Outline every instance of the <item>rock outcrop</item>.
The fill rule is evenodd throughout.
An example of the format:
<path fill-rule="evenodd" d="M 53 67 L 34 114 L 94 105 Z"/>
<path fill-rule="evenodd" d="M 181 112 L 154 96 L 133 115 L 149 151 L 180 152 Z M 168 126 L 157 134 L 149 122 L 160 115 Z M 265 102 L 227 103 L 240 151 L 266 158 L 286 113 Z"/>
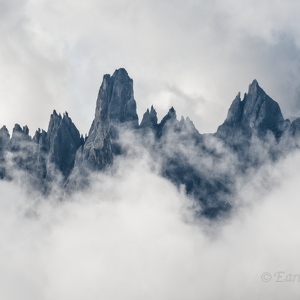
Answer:
<path fill-rule="evenodd" d="M 254 134 L 263 137 L 269 132 L 273 134 L 278 140 L 289 125 L 289 121 L 283 118 L 279 105 L 265 93 L 256 80 L 255 79 L 249 87 L 248 94 L 245 94 L 242 101 L 239 94 L 237 95 L 230 108 L 226 119 L 223 124 L 219 126 L 216 135 L 222 139 L 229 143 L 239 143 L 239 139 L 244 138 L 249 139 Z"/>
<path fill-rule="evenodd" d="M 81 138 L 79 132 L 68 115 L 68 113 L 64 113 L 63 117 L 54 110 L 53 114 L 51 116 L 49 125 L 46 137 L 42 134 L 39 139 L 41 149 L 47 149 L 49 146 L 49 156 L 50 162 L 54 164 L 59 171 L 66 177 L 70 174 L 74 166 L 75 159 L 76 153 L 78 149 L 83 143 L 83 138 Z"/>
<path fill-rule="evenodd" d="M 157 113 L 153 106 L 151 106 L 150 112 L 148 108 L 144 114 L 140 125 L 140 128 L 145 129 L 150 129 L 155 131 L 157 130 L 157 126 L 158 122 Z"/>
<path fill-rule="evenodd" d="M 8 147 L 10 140 L 10 136 L 6 126 L 3 126 L 0 130 L 0 179 L 2 179 L 4 178 L 6 173 L 5 158 L 5 153 L 8 149 Z"/>
<path fill-rule="evenodd" d="M 132 82 L 125 69 L 118 69 L 111 75 L 104 75 L 97 99 L 94 119 L 86 139 L 83 138 L 67 113 L 62 116 L 54 111 L 51 117 L 47 131 L 38 129 L 32 139 L 27 126 L 15 125 L 11 138 L 5 126 L 0 129 L 0 179 L 13 179 L 15 170 L 27 173 L 26 179 L 37 189 L 47 194 L 51 188 L 51 183 L 59 181 L 67 193 L 83 188 L 89 184 L 89 173 L 95 171 L 102 171 L 112 165 L 116 156 L 126 154 L 126 149 L 120 139 L 125 131 L 130 130 L 142 146 L 147 149 L 154 162 L 159 163 L 161 174 L 179 188 L 184 187 L 187 194 L 198 202 L 201 208 L 201 214 L 213 218 L 230 211 L 232 198 L 235 192 L 235 181 L 239 174 L 246 174 L 248 170 L 258 168 L 267 160 L 274 160 L 284 153 L 300 147 L 300 117 L 291 123 L 283 118 L 279 105 L 267 95 L 254 79 L 243 99 L 238 94 L 230 107 L 227 117 L 215 134 L 200 134 L 190 119 L 181 117 L 179 121 L 173 106 L 158 124 L 157 112 L 152 105 L 145 113 L 139 126 Z"/>
<path fill-rule="evenodd" d="M 136 110 L 136 103 L 134 97 L 133 86 L 133 82 L 125 69 L 117 69 L 112 76 L 105 74 L 99 91 L 96 105 L 95 116 L 86 141 L 82 147 L 77 152 L 76 162 L 77 166 L 84 165 L 93 170 L 102 170 L 112 163 L 114 154 L 121 154 L 121 149 L 117 142 L 119 129 L 120 127 L 125 128 L 138 128 L 138 116 Z"/>

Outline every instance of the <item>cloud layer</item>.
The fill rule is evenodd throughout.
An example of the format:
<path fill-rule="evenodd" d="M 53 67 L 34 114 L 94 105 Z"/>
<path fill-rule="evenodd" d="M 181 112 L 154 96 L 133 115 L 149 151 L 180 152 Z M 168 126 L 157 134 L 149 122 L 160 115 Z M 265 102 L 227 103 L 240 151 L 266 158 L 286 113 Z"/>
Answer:
<path fill-rule="evenodd" d="M 0 182 L 0 245 L 1 280 L 0 297 L 4 299 L 31 299 L 35 297 L 42 299 L 119 299 L 203 299 L 261 299 L 298 299 L 299 282 L 276 282 L 275 273 L 281 271 L 287 274 L 299 274 L 298 261 L 300 241 L 296 230 L 299 226 L 299 202 L 296 196 L 300 177 L 298 169 L 292 166 L 300 164 L 300 153 L 294 153 L 275 165 L 268 164 L 252 177 L 240 183 L 239 192 L 235 200 L 237 209 L 230 219 L 213 223 L 200 219 L 195 219 L 190 208 L 194 203 L 182 191 L 178 190 L 169 182 L 158 175 L 157 168 L 145 154 L 118 161 L 112 173 L 94 175 L 89 189 L 69 197 L 58 190 L 48 197 L 44 198 L 27 189 L 19 182 Z M 270 282 L 265 282 L 260 278 L 264 272 L 269 272 L 273 277 Z"/>

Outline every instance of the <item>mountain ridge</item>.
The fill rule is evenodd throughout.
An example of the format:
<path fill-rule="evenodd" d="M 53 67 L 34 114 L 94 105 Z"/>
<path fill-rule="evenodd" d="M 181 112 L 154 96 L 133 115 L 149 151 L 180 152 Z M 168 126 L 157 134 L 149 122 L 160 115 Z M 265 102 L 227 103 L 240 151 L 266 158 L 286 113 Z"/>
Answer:
<path fill-rule="evenodd" d="M 61 183 L 70 193 L 76 186 L 76 190 L 88 185 L 88 172 L 104 171 L 112 165 L 116 156 L 126 155 L 126 150 L 120 141 L 120 135 L 126 130 L 134 133 L 153 157 L 154 162 L 158 156 L 161 162 L 161 174 L 177 186 L 184 185 L 186 192 L 200 204 L 204 215 L 213 218 L 229 211 L 231 207 L 230 198 L 234 192 L 233 170 L 222 167 L 223 160 L 232 155 L 235 160 L 234 172 L 245 173 L 249 167 L 257 167 L 263 163 L 263 159 L 253 151 L 255 145 L 254 140 L 270 144 L 266 150 L 268 159 L 276 160 L 288 149 L 299 148 L 300 126 L 300 117 L 292 122 L 284 119 L 278 103 L 268 96 L 255 79 L 250 85 L 242 101 L 240 92 L 233 101 L 228 111 L 227 117 L 214 134 L 200 134 L 189 117 L 178 120 L 175 109 L 171 108 L 158 124 L 157 112 L 153 106 L 145 112 L 139 123 L 132 80 L 124 68 L 115 71 L 113 75 L 105 74 L 97 97 L 95 113 L 88 135 L 84 139 L 67 113 L 59 114 L 54 110 L 51 115 L 47 131 L 38 129 L 32 139 L 28 127 L 15 124 L 11 138 L 5 125 L 0 130 L 0 179 L 12 180 L 13 176 L 10 165 L 27 173 L 34 188 L 46 194 L 51 192 L 51 182 L 56 181 L 57 171 L 62 178 Z M 222 151 L 218 150 L 217 143 L 221 143 Z M 211 165 L 206 165 L 209 160 Z"/>

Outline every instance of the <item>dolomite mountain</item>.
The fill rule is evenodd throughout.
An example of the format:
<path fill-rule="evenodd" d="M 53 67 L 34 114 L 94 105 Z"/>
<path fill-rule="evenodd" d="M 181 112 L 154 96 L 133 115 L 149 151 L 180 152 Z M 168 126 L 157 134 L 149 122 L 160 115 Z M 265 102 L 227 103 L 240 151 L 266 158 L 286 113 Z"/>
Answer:
<path fill-rule="evenodd" d="M 32 138 L 27 126 L 14 125 L 11 137 L 5 125 L 0 130 L 0 179 L 11 180 L 25 174 L 29 185 L 44 194 L 50 193 L 54 182 L 62 186 L 66 192 L 83 189 L 88 185 L 88 177 L 91 172 L 102 172 L 107 170 L 113 165 L 115 157 L 127 155 L 127 146 L 122 143 L 122 136 L 128 131 L 150 154 L 154 162 L 159 162 L 162 175 L 178 187 L 184 186 L 186 192 L 200 208 L 199 214 L 214 218 L 229 212 L 233 205 L 232 200 L 235 190 L 237 174 L 243 176 L 251 169 L 260 167 L 266 161 L 275 161 L 300 145 L 300 117 L 292 122 L 284 119 L 278 104 L 265 93 L 256 80 L 252 82 L 242 100 L 239 93 L 228 110 L 227 118 L 214 134 L 200 134 L 189 118 L 177 119 L 176 112 L 173 106 L 159 123 L 154 106 L 145 112 L 140 123 L 137 114 L 132 81 L 125 69 L 118 69 L 112 75 L 104 75 L 97 99 L 94 119 L 88 134 L 84 139 L 67 113 L 62 115 L 53 110 L 47 131 L 38 129 Z"/>

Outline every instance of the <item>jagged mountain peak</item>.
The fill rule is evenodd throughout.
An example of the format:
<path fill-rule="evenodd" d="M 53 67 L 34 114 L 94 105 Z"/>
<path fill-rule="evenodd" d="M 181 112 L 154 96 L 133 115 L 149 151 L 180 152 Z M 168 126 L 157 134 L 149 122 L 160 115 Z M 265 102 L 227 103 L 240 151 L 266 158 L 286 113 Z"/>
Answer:
<path fill-rule="evenodd" d="M 242 134 L 247 137 L 251 136 L 254 132 L 260 136 L 264 136 L 268 132 L 272 132 L 276 138 L 280 137 L 285 129 L 285 121 L 283 117 L 278 103 L 268 96 L 255 79 L 249 86 L 248 94 L 243 95 L 245 96 L 241 102 L 240 93 L 236 96 L 229 109 L 227 117 L 222 125 L 217 129 L 217 136 L 218 136 L 225 140 L 229 139 L 231 140 Z"/>
<path fill-rule="evenodd" d="M 13 131 L 13 133 L 22 133 L 23 132 L 21 126 L 20 125 L 16 123 L 14 126 Z"/>
<path fill-rule="evenodd" d="M 243 106 L 244 111 L 243 114 L 248 116 L 251 117 L 254 109 L 255 114 L 255 110 L 259 110 L 261 105 L 264 103 L 268 102 L 272 104 L 273 105 L 279 105 L 272 99 L 271 99 L 259 85 L 256 79 L 249 85 L 248 94 L 247 92 L 244 96 L 243 103 L 244 108 Z"/>
<path fill-rule="evenodd" d="M 161 123 L 163 124 L 167 121 L 172 119 L 173 120 L 177 118 L 176 112 L 173 106 L 169 109 L 169 110 L 166 116 L 162 119 Z"/>
<path fill-rule="evenodd" d="M 18 139 L 22 139 L 25 138 L 27 140 L 31 138 L 29 135 L 29 129 L 27 125 L 26 125 L 22 127 L 18 124 L 15 124 L 14 129 L 13 127 L 12 138 L 14 140 Z"/>
<path fill-rule="evenodd" d="M 38 131 L 37 129 L 33 138 L 33 141 L 37 143 L 38 144 L 40 143 L 41 137 L 44 139 L 46 139 L 47 133 L 46 131 L 42 130 L 39 128 L 38 127 Z"/>
<path fill-rule="evenodd" d="M 75 159 L 75 155 L 78 148 L 82 145 L 83 141 L 80 137 L 80 133 L 72 121 L 67 112 L 63 113 L 63 117 L 54 110 L 50 118 L 47 134 L 43 131 L 41 135 L 41 133 L 37 133 L 36 140 L 42 143 L 42 147 L 48 151 L 49 151 L 49 157 L 51 162 L 61 171 L 64 176 L 68 176 L 73 168 Z"/>
<path fill-rule="evenodd" d="M 160 125 L 164 125 L 167 121 L 172 120 L 176 120 L 177 118 L 176 112 L 174 108 L 172 107 L 171 107 L 168 112 L 162 119 L 160 123 Z"/>
<path fill-rule="evenodd" d="M 23 126 L 23 129 L 22 130 L 25 135 L 29 135 L 29 129 L 27 125 Z"/>
<path fill-rule="evenodd" d="M 168 114 L 176 117 L 176 112 L 173 106 L 169 109 L 169 110 Z"/>
<path fill-rule="evenodd" d="M 95 122 L 97 123 L 114 122 L 118 123 L 131 122 L 136 126 L 138 125 L 138 117 L 136 111 L 136 103 L 134 98 L 133 85 L 133 80 L 129 77 L 127 71 L 122 68 L 114 72 L 113 76 L 107 75 L 109 74 L 104 75 L 102 84 L 99 91 L 96 105 L 95 116 Z"/>
<path fill-rule="evenodd" d="M 4 124 L 0 130 L 0 136 L 8 139 L 10 138 L 10 135 L 8 130 L 6 126 Z"/>
<path fill-rule="evenodd" d="M 128 74 L 128 73 L 125 68 L 118 68 L 120 69 L 116 69 L 113 74 L 112 76 L 115 77 L 119 78 L 130 79 L 129 75 Z"/>
<path fill-rule="evenodd" d="M 136 102 L 134 98 L 133 85 L 133 81 L 129 76 L 127 72 L 123 67 L 115 71 L 111 77 L 109 74 L 104 75 L 99 91 L 96 104 L 95 117 L 90 128 L 88 137 L 85 142 L 83 147 L 78 151 L 76 160 L 77 164 L 83 163 L 87 164 L 90 168 L 98 170 L 104 168 L 112 162 L 113 153 L 118 153 L 121 151 L 115 142 L 118 137 L 118 131 L 117 127 L 121 126 L 125 127 L 138 128 L 138 118 L 136 106 Z"/>
<path fill-rule="evenodd" d="M 249 94 L 254 94 L 262 88 L 259 85 L 257 80 L 255 78 L 249 86 L 248 93 Z"/>
<path fill-rule="evenodd" d="M 253 167 L 251 158 L 257 154 L 251 154 L 252 136 L 259 137 L 265 142 L 264 137 L 269 137 L 269 133 L 273 134 L 278 140 L 271 138 L 267 141 L 275 141 L 274 148 L 291 138 L 292 140 L 287 147 L 300 145 L 298 141 L 300 136 L 300 119 L 297 119 L 291 124 L 284 120 L 281 111 L 277 102 L 270 98 L 254 79 L 247 92 L 241 100 L 241 92 L 236 96 L 231 105 L 224 123 L 219 127 L 216 134 L 201 135 L 195 127 L 191 119 L 183 117 L 178 121 L 174 107 L 171 108 L 158 124 L 157 113 L 153 105 L 146 110 L 139 126 L 133 89 L 133 81 L 123 67 L 114 71 L 113 75 L 105 74 L 99 91 L 96 103 L 95 115 L 88 136 L 81 135 L 67 113 L 58 114 L 55 109 L 51 115 L 47 132 L 38 128 L 32 140 L 27 126 L 15 125 L 11 139 L 5 126 L 0 131 L 0 178 L 9 178 L 10 174 L 5 169 L 6 150 L 11 152 L 15 166 L 31 174 L 41 190 L 46 190 L 48 184 L 58 173 L 63 180 L 63 184 L 70 187 L 65 190 L 75 187 L 79 189 L 88 181 L 89 170 L 96 171 L 103 170 L 112 164 L 116 156 L 126 154 L 128 150 L 122 143 L 121 135 L 129 129 L 149 151 L 153 158 L 161 161 L 161 174 L 178 186 L 185 185 L 187 193 L 198 199 L 203 206 L 205 215 L 212 217 L 217 215 L 219 211 L 224 211 L 228 210 L 227 199 L 233 190 L 228 170 L 222 168 L 220 177 L 215 177 L 215 173 L 209 166 L 216 168 L 222 163 L 223 149 L 215 149 L 215 135 L 221 139 L 217 143 L 226 145 L 226 153 L 238 157 L 240 164 L 236 171 L 244 171 L 249 165 Z M 204 157 L 208 157 L 212 164 L 202 164 Z M 261 162 L 260 157 L 254 157 L 256 161 Z"/>
<path fill-rule="evenodd" d="M 153 106 L 154 105 L 152 105 L 149 112 L 149 109 L 147 109 L 143 116 L 140 126 L 142 128 L 148 128 L 155 129 L 157 126 L 158 119 L 157 118 L 157 113 Z"/>

